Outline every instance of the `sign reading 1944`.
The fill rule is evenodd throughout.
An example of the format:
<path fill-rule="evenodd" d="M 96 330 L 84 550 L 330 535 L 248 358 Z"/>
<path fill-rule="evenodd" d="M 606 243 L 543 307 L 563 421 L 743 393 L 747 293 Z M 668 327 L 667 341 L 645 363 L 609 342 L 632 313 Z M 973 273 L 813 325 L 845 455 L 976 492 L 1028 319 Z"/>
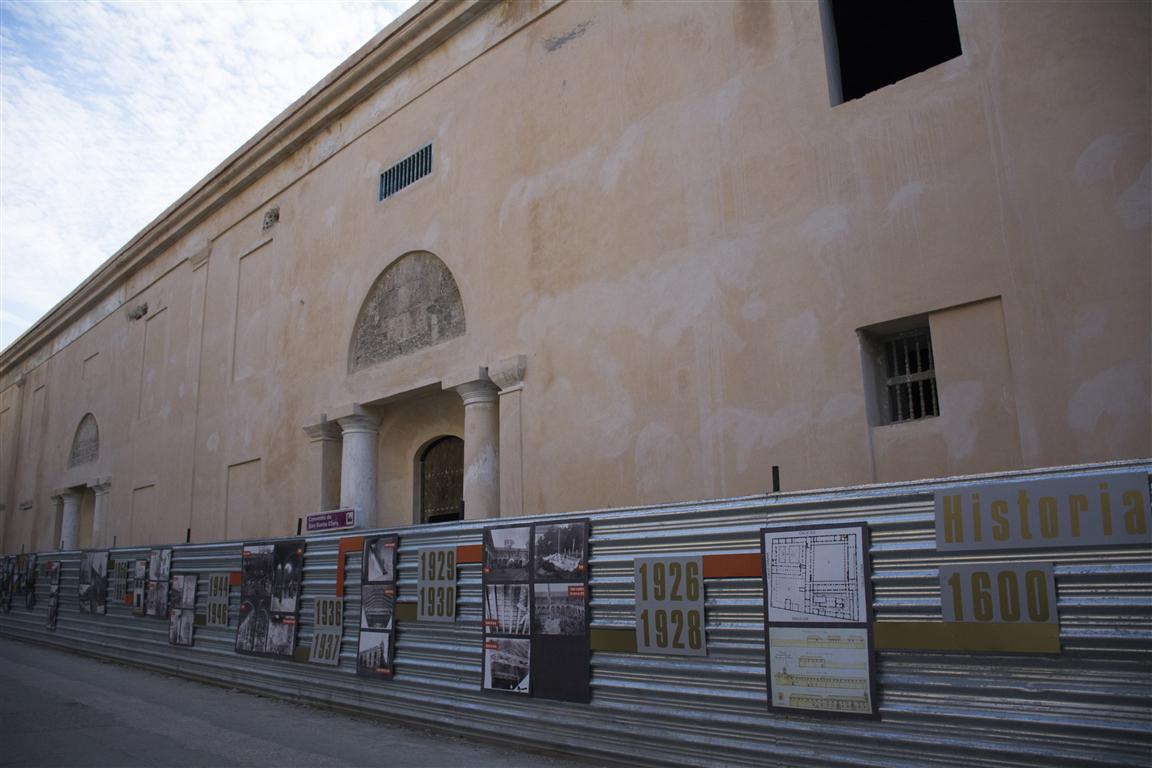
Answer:
<path fill-rule="evenodd" d="M 701 556 L 676 557 L 637 557 L 634 562 L 636 601 L 636 641 L 638 652 L 670 655 L 706 655 L 703 568 Z"/>
<path fill-rule="evenodd" d="M 456 551 L 454 547 L 422 549 L 419 554 L 417 617 L 419 621 L 428 621 L 451 622 L 455 620 L 456 610 Z"/>

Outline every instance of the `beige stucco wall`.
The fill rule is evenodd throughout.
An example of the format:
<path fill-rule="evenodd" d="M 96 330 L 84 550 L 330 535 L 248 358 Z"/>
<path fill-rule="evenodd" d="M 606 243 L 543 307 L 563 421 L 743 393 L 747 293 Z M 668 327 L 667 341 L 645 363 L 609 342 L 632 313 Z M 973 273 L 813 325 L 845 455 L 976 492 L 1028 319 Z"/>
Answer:
<path fill-rule="evenodd" d="M 463 409 L 455 393 L 428 395 L 451 371 L 525 353 L 529 363 L 519 401 L 524 514 L 747 494 L 766 490 L 778 464 L 786 490 L 1152 455 L 1149 176 L 1152 9 L 1144 3 L 957 4 L 964 55 L 850 103 L 830 107 L 819 10 L 814 2 L 498 4 L 221 206 L 42 346 L 4 354 L 0 414 L 4 514 L 0 549 L 47 548 L 55 540 L 53 490 L 111 476 L 111 533 L 122 544 L 242 537 L 294 533 L 297 518 L 315 508 L 313 455 L 302 427 L 341 403 L 380 403 L 378 486 L 381 525 L 412 521 L 413 456 L 433 436 L 463 433 Z M 384 266 L 416 249 L 434 252 L 455 274 L 468 320 L 465 336 L 349 375 L 347 342 L 364 296 Z M 941 416 L 914 424 L 872 424 L 857 329 L 918 314 L 929 318 L 938 368 Z M 374 196 L 379 172 L 431 140 L 435 172 L 381 204 Z M 100 423 L 101 455 L 96 465 L 66 470 L 73 433 L 87 411 Z M 263 212 L 278 205 L 280 223 L 263 232 Z M 129 322 L 124 311 L 145 301 L 149 314 Z"/>

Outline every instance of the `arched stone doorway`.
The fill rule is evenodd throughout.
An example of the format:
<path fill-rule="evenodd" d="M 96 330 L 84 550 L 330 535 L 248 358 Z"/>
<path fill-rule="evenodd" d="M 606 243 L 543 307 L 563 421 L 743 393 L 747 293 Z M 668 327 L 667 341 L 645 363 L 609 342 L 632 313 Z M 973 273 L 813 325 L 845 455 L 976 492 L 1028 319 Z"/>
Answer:
<path fill-rule="evenodd" d="M 422 450 L 418 458 L 419 494 L 419 520 L 423 523 L 438 523 L 463 519 L 463 473 L 464 441 L 458 437 L 447 435 L 435 439 Z"/>

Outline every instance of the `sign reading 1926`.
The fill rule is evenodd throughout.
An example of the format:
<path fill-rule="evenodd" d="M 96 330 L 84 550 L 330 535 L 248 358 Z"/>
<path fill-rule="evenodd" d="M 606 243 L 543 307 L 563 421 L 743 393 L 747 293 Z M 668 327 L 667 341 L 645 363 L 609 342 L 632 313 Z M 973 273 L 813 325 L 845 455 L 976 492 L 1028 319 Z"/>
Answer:
<path fill-rule="evenodd" d="M 418 592 L 417 605 L 417 619 L 421 621 L 430 621 L 451 622 L 455 620 L 456 606 L 456 552 L 455 547 L 420 549 L 417 585 Z"/>
<path fill-rule="evenodd" d="M 634 562 L 636 601 L 636 641 L 638 652 L 671 655 L 706 655 L 703 568 L 701 556 L 672 557 L 657 556 L 653 557 L 637 557 Z"/>

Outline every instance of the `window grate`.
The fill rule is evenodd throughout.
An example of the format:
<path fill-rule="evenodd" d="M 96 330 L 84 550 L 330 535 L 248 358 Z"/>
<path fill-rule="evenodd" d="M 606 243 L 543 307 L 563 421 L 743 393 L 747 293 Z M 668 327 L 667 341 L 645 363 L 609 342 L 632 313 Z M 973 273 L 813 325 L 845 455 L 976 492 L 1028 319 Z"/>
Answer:
<path fill-rule="evenodd" d="M 432 144 L 430 143 L 415 152 L 381 173 L 379 185 L 379 200 L 383 201 L 423 177 L 430 174 L 432 169 Z"/>
<path fill-rule="evenodd" d="M 888 421 L 892 423 L 915 420 L 939 415 L 939 407 L 930 334 L 927 327 L 885 337 L 881 341 L 888 410 Z"/>

